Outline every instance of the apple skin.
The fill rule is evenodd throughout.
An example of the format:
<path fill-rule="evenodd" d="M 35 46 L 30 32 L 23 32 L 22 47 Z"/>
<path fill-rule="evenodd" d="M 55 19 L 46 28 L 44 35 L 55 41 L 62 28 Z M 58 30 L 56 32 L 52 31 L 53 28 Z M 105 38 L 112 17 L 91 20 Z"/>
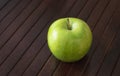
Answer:
<path fill-rule="evenodd" d="M 88 25 L 87 24 L 87 23 L 80 19 L 76 18 L 69 17 L 67 18 L 61 18 L 52 23 L 52 24 L 49 28 L 47 38 L 48 45 L 50 49 L 50 50 L 55 57 L 60 60 L 64 62 L 73 62 L 77 61 L 81 59 L 86 55 L 90 48 L 92 43 L 92 33 Z M 70 24 L 71 29 L 68 29 L 68 25 L 69 23 Z M 68 24 L 68 21 L 67 21 L 69 18 L 69 22 Z"/>

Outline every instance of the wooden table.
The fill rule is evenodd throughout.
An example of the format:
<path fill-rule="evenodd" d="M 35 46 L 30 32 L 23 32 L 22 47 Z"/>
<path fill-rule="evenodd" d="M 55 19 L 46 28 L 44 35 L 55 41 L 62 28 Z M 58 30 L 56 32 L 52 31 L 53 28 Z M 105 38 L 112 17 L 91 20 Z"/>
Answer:
<path fill-rule="evenodd" d="M 0 0 L 0 76 L 120 76 L 120 0 Z M 77 17 L 82 19 L 86 21 L 89 25 L 93 33 L 93 43 L 91 49 L 90 49 L 88 54 L 81 60 L 77 62 L 73 63 L 65 63 L 58 60 L 52 55 L 48 47 L 46 38 L 47 36 L 47 32 L 50 24 L 55 20 L 62 17 Z"/>

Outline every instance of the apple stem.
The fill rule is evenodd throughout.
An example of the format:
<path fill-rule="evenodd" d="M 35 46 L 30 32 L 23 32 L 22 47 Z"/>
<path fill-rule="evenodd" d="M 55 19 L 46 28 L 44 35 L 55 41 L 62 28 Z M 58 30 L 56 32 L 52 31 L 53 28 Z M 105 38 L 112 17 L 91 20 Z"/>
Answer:
<path fill-rule="evenodd" d="M 67 18 L 67 26 L 68 30 L 72 30 L 71 29 L 69 18 Z"/>

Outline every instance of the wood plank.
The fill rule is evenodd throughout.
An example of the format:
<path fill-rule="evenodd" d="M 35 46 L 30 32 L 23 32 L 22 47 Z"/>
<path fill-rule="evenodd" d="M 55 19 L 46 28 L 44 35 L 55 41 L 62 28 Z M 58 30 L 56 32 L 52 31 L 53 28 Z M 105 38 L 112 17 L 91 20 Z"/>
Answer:
<path fill-rule="evenodd" d="M 106 24 L 107 25 L 109 26 L 109 24 L 107 24 L 107 23 L 111 17 L 110 14 L 111 16 L 114 11 L 116 6 L 117 1 L 114 0 L 113 3 L 111 0 L 111 3 L 110 3 L 102 16 L 102 18 L 101 18 L 93 32 L 93 35 L 95 40 L 93 42 L 93 46 L 91 50 L 92 50 L 92 51 L 89 52 L 88 55 L 90 59 L 90 61 L 88 58 L 88 61 L 86 65 L 87 65 L 84 71 L 83 72 L 83 76 L 87 76 L 87 75 L 91 76 L 95 76 L 97 72 L 98 68 L 99 70 L 99 66 L 101 63 L 100 59 L 101 60 L 102 60 L 104 56 L 103 57 L 105 49 L 108 45 L 109 46 L 110 41 L 113 39 L 114 35 L 114 33 L 110 35 L 112 36 L 109 38 L 106 37 L 103 33 L 105 29 Z M 102 37 L 100 36 L 104 36 L 107 38 L 105 39 L 104 37 L 102 38 L 106 40 L 102 41 L 101 40 L 103 39 L 99 39 Z M 93 52 L 93 54 L 91 54 L 92 52 L 93 51 L 95 51 L 95 53 Z M 97 48 L 97 49 L 94 48 L 98 47 Z M 91 58 L 92 56 L 92 60 Z"/>
<path fill-rule="evenodd" d="M 69 2 L 64 6 L 64 8 L 59 11 L 61 13 L 56 15 L 53 19 L 52 21 L 54 21 L 54 19 L 61 17 L 62 14 L 64 16 L 63 14 L 65 14 L 65 12 L 68 12 L 71 7 L 74 4 L 75 1 L 71 0 L 70 3 Z M 32 70 L 28 68 L 29 71 L 27 71 L 25 75 L 27 74 L 28 75 L 29 74 L 30 75 L 32 76 L 34 73 L 33 74 L 29 74 L 29 73 L 32 73 L 30 72 Z M 39 72 L 39 70 L 35 70 Z M 49 23 L 49 26 L 51 22 Z M 56 63 L 57 64 L 60 62 Z M 72 3 L 71 1 L 73 1 Z M 47 34 L 47 32 L 45 32 Z M 36 65 L 34 64 L 34 65 Z M 71 3 L 71 4 L 70 3 Z M 68 8 L 69 8 L 69 9 Z M 38 66 L 39 66 L 39 65 Z M 31 67 L 31 66 L 30 66 Z M 51 71 L 52 72 L 52 71 Z M 28 73 L 28 74 L 27 74 Z"/>
<path fill-rule="evenodd" d="M 44 32 L 47 32 L 48 28 L 47 30 L 48 27 L 47 27 L 43 30 L 45 31 L 42 31 L 38 36 L 36 40 L 35 38 L 35 40 L 30 47 L 30 48 L 27 49 L 24 53 L 19 60 L 19 62 L 17 62 L 15 66 L 13 68 L 9 73 L 9 76 L 17 76 L 15 75 L 20 76 L 21 76 L 31 64 L 37 55 L 41 50 L 44 46 L 46 42 L 46 38 Z M 44 57 L 43 59 L 45 59 Z M 40 63 L 39 65 L 41 65 Z M 24 66 L 21 66 L 22 65 Z"/>
<path fill-rule="evenodd" d="M 23 54 L 23 56 L 19 62 L 18 62 L 10 73 L 11 76 L 16 75 L 21 75 L 29 66 L 34 59 L 35 56 L 36 58 L 36 54 L 41 50 L 38 50 L 42 47 L 46 40 L 46 36 L 47 32 L 49 26 L 45 27 L 44 29 L 44 31 L 41 27 L 46 25 L 42 24 L 41 23 L 42 22 L 44 22 L 49 18 L 46 15 L 45 17 L 47 17 L 45 20 L 44 17 L 43 17 L 40 18 L 44 20 L 40 21 L 41 20 L 37 21 L 40 22 L 39 24 L 35 24 L 38 25 L 36 29 L 39 31 L 40 31 L 40 27 L 41 28 L 41 32 L 42 31 L 39 36 L 39 38 L 38 36 L 34 43 L 31 43 L 34 45 L 31 45 L 31 46 L 25 54 L 24 56 Z M 59 4 L 57 8 L 56 6 L 54 10 L 53 7 L 55 6 L 52 6 L 52 8 L 53 10 L 51 11 L 55 11 L 56 8 L 56 10 L 59 9 Z M 46 11 L 46 13 L 49 12 L 49 16 L 50 15 L 54 14 L 53 13 L 53 12 L 50 13 L 49 11 Z M 25 65 L 23 66 L 21 68 L 21 65 Z M 36 33 L 36 31 L 34 31 L 34 33 Z M 33 32 L 33 31 L 32 30 L 31 34 Z M 48 25 L 50 24 L 45 24 Z"/>
<path fill-rule="evenodd" d="M 91 13 L 92 11 L 96 6 L 99 2 L 99 0 L 88 0 L 88 1 L 82 10 L 79 14 L 78 17 L 86 21 Z"/>
<path fill-rule="evenodd" d="M 39 76 L 52 76 L 53 73 L 57 67 L 59 63 L 59 61 L 52 55 L 51 55 L 48 60 L 40 71 L 38 75 Z"/>
<path fill-rule="evenodd" d="M 30 65 L 33 60 L 34 60 L 36 56 L 41 50 L 44 46 L 46 42 L 46 37 L 44 35 L 46 34 L 42 33 L 45 32 L 47 32 L 47 29 L 45 29 L 37 38 L 36 40 L 35 38 L 35 40 L 30 47 L 31 48 L 28 48 L 25 52 L 24 50 L 24 54 L 22 54 L 21 58 L 19 60 L 9 73 L 9 76 L 17 76 L 15 75 L 20 76 L 21 76 Z M 24 66 L 21 66 L 22 65 Z"/>
<path fill-rule="evenodd" d="M 115 67 L 115 69 L 113 71 L 111 76 L 119 76 L 120 75 L 120 57 L 119 58 Z M 119 55 L 120 56 L 120 55 Z"/>
<path fill-rule="evenodd" d="M 108 49 L 104 51 L 106 52 L 104 58 L 104 59 L 100 67 L 98 74 L 98 76 L 110 76 L 112 72 L 114 67 L 116 64 L 118 58 L 119 58 L 120 53 L 119 49 L 120 51 L 119 45 L 120 47 L 120 40 L 119 42 L 120 37 L 120 33 L 118 33 L 115 39 L 110 46 L 111 47 L 107 47 Z M 120 9 L 119 6 L 112 18 L 112 20 L 110 24 L 110 26 L 111 26 L 109 31 L 107 31 L 109 32 L 104 35 L 108 37 L 108 38 L 112 36 L 110 35 L 118 31 L 120 32 L 119 29 L 120 31 L 120 20 L 119 22 L 120 16 Z"/>
<path fill-rule="evenodd" d="M 16 24 L 13 25 L 13 27 L 11 26 L 11 28 L 8 29 L 11 31 L 11 30 L 13 30 L 12 32 L 14 32 L 13 34 L 15 34 L 11 36 L 11 38 L 9 39 L 9 41 L 4 45 L 4 47 L 2 47 L 0 52 L 0 59 L 1 60 L 0 63 L 2 63 L 6 58 L 9 55 L 9 53 L 11 53 L 11 52 L 21 40 L 25 35 L 27 33 L 27 31 L 29 31 L 32 28 L 32 26 L 34 26 L 34 24 L 37 20 L 39 17 L 38 15 L 40 15 L 41 17 L 42 13 L 44 12 L 45 8 L 42 8 L 42 7 L 45 7 L 43 3 L 42 6 L 39 6 L 39 8 L 36 11 L 34 11 L 34 13 L 30 17 L 28 15 L 29 19 L 23 23 L 23 25 L 21 27 L 17 32 L 14 32 L 13 27 L 17 28 Z M 21 19 L 21 17 L 23 17 L 23 16 L 25 17 L 23 14 L 25 14 L 25 13 L 28 14 L 29 12 L 32 13 L 34 9 L 37 8 L 37 6 L 33 7 L 33 5 L 37 5 L 37 3 L 39 3 L 39 1 L 32 2 L 30 5 L 29 8 L 24 11 L 23 14 L 20 16 L 20 18 L 18 18 L 18 20 L 23 20 L 23 19 Z M 7 31 L 6 34 L 9 34 L 10 32 L 8 33 Z M 8 37 L 9 35 L 4 37 Z M 17 22 L 17 24 L 20 24 Z M 33 9 L 31 7 L 33 7 Z M 38 14 L 37 16 L 36 14 Z M 20 22 L 22 22 L 20 21 Z M 30 23 L 30 22 L 32 22 Z M 13 43 L 14 42 L 14 44 Z M 8 49 L 10 49 L 8 50 Z M 38 4 L 39 5 L 39 4 Z M 42 11 L 41 11 L 42 10 Z M 15 22 L 16 23 L 16 22 Z M 28 24 L 29 23 L 29 24 Z"/>
<path fill-rule="evenodd" d="M 77 0 L 76 2 L 70 10 L 68 14 L 66 15 L 69 17 L 77 17 L 78 15 L 84 7 L 86 4 L 88 0 Z"/>
<path fill-rule="evenodd" d="M 17 41 L 18 43 L 17 38 L 19 40 L 19 37 L 21 38 L 21 36 L 23 36 L 24 32 L 26 31 L 26 29 L 29 29 L 27 28 L 28 26 L 30 26 L 29 24 L 28 25 L 25 25 L 21 29 L 20 28 L 18 32 L 16 32 L 16 34 L 11 38 L 11 40 L 8 42 L 7 46 L 4 47 L 3 50 L 0 51 L 0 54 L 1 54 L 1 60 L 3 60 L 6 59 L 6 57 L 8 57 L 9 55 L 12 56 L 8 58 L 8 61 L 5 61 L 5 64 L 1 65 L 1 67 L 3 67 L 5 71 L 2 70 L 2 68 L 0 70 L 2 70 L 0 75 L 2 74 L 3 75 L 3 74 L 6 74 L 8 71 L 10 71 L 11 68 L 15 65 L 15 62 L 17 62 L 17 61 L 11 61 L 11 58 L 14 57 L 14 52 L 13 55 L 10 55 L 10 53 L 12 53 L 12 51 L 14 51 L 15 48 L 18 47 L 16 45 L 18 45 L 17 43 L 16 45 L 13 45 L 13 41 L 15 44 L 16 42 L 14 42 L 14 41 Z M 29 22 L 30 20 L 31 22 L 34 21 L 33 19 L 37 20 L 35 18 L 37 17 L 38 18 L 40 17 L 38 15 L 40 15 L 41 12 L 41 15 L 42 15 L 42 12 L 44 11 L 45 8 L 41 8 L 44 7 L 44 4 L 42 4 L 42 7 L 40 5 L 39 8 L 30 16 L 30 19 L 28 19 L 27 23 L 24 24 L 31 23 Z M 20 45 L 23 45 L 23 46 L 21 46 L 22 49 L 28 48 L 24 46 L 23 44 L 20 44 Z M 17 48 L 17 51 L 19 51 L 19 52 L 23 52 L 24 50 L 21 51 L 21 49 Z M 25 43 L 26 42 L 26 44 L 27 44 L 26 40 L 29 40 L 29 39 L 27 39 L 20 43 L 23 43 L 24 42 Z M 10 67 L 8 68 L 8 67 L 5 68 L 4 65 L 6 66 L 7 65 L 9 66 L 10 65 Z M 34 25 L 34 23 L 36 23 L 36 22 L 33 22 L 33 24 L 31 24 L 31 26 Z M 43 11 L 39 10 L 42 9 Z M 26 37 L 29 38 L 30 36 Z M 22 47 L 25 47 L 25 48 L 22 48 Z M 16 56 L 15 59 L 17 59 Z M 36 17 L 34 18 L 34 16 Z M 4 52 L 3 54 L 2 52 Z M 2 57 L 4 58 L 2 59 Z M 4 63 L 1 61 L 2 63 Z M 38 14 L 38 15 L 35 14 Z M 22 32 L 23 32 L 23 35 Z M 34 32 L 32 33 L 33 34 Z M 11 47 L 11 48 L 8 48 Z M 10 45 L 12 45 L 10 46 Z M 29 46 L 27 45 L 27 46 Z M 9 46 L 7 47 L 7 46 Z M 18 56 L 19 57 L 19 55 Z M 12 64 L 14 64 L 12 65 Z M 34 2 L 33 2 L 34 3 Z M 33 6 L 32 6 L 33 7 Z M 27 27 L 26 27 L 27 26 Z M 26 28 L 25 28 L 26 27 Z M 25 29 L 24 29 L 25 28 Z M 16 40 L 15 40 L 16 39 Z M 19 50 L 18 49 L 19 49 Z M 15 52 L 16 53 L 16 52 Z M 6 53 L 6 54 L 5 53 Z M 17 53 L 18 54 L 18 53 Z M 21 55 L 21 54 L 20 54 Z M 10 61 L 10 62 L 9 61 Z M 11 64 L 11 65 L 10 64 Z"/>
<path fill-rule="evenodd" d="M 14 10 L 15 7 L 19 4 L 20 0 L 9 0 L 9 2 L 5 5 L 3 9 L 0 10 L 0 23 L 4 18 L 5 17 L 10 13 L 10 12 Z M 2 1 L 3 0 L 1 0 L 1 1 Z"/>
<path fill-rule="evenodd" d="M 26 42 L 24 41 L 29 39 L 29 42 L 27 42 L 27 48 L 25 45 L 24 49 L 26 49 L 22 52 L 21 56 L 18 57 L 20 61 L 18 62 L 17 63 L 12 70 L 9 75 L 12 76 L 17 76 L 15 75 L 20 76 L 21 76 L 24 71 L 28 68 L 31 63 L 35 58 L 36 56 L 40 51 L 40 50 L 46 42 L 46 36 L 45 31 L 46 33 L 48 29 L 48 25 L 46 28 L 45 26 L 47 22 L 48 21 L 50 20 L 53 14 L 52 12 L 51 15 L 49 11 L 51 11 L 49 10 L 48 12 L 48 9 L 45 13 L 39 20 L 32 29 L 21 42 Z M 22 47 L 20 46 L 24 43 L 22 43 L 18 45 L 18 47 Z M 19 50 L 16 50 L 16 54 L 17 52 Z M 21 65 L 25 65 L 23 66 L 21 68 Z M 48 13 L 49 12 L 49 16 L 48 14 L 47 16 Z M 30 38 L 31 36 L 31 40 Z M 21 57 L 23 58 L 20 58 Z"/>
<path fill-rule="evenodd" d="M 27 69 L 25 73 L 24 72 L 23 76 L 36 76 L 38 72 L 43 66 L 49 57 L 51 53 L 50 52 L 48 48 L 47 43 L 44 48 L 43 46 L 43 50 L 40 51 L 40 54 L 39 52 L 35 59 L 33 63 L 30 65 L 29 69 Z M 39 66 L 39 67 L 38 68 L 38 66 Z"/>
<path fill-rule="evenodd" d="M 89 16 L 88 20 L 87 21 L 88 24 L 92 30 L 92 32 L 94 28 L 97 24 L 97 23 L 100 19 L 106 9 L 110 2 L 110 0 L 100 0 L 100 1 L 96 7 L 94 9 Z M 101 7 L 101 5 L 102 5 L 102 6 Z"/>
<path fill-rule="evenodd" d="M 38 18 L 40 18 L 38 22 L 37 23 L 35 22 L 36 23 L 35 26 L 33 26 L 31 30 L 29 31 L 31 32 L 27 32 L 28 34 L 23 38 L 25 39 L 22 39 L 18 45 L 11 51 L 13 51 L 3 64 L 1 65 L 1 69 L 3 68 L 5 69 L 1 72 L 4 72 L 1 74 L 4 74 L 8 72 L 16 65 L 17 61 L 19 61 L 26 51 L 27 49 L 28 51 L 28 49 L 39 35 L 45 26 L 48 21 L 51 20 L 51 19 L 55 14 L 57 11 L 55 13 L 55 9 L 50 9 L 46 10 L 42 16 L 43 17 L 37 17 Z M 20 35 L 22 31 L 24 31 L 23 34 L 25 31 L 24 27 L 27 29 L 25 30 L 29 29 L 24 26 L 20 28 L 11 39 L 12 39 L 11 41 L 12 43 L 14 38 L 15 39 L 14 37 L 18 37 L 18 35 Z M 36 17 L 36 16 L 40 16 L 39 15 L 41 11 L 40 9 L 43 7 L 45 8 L 45 5 L 47 5 L 46 2 L 47 4 L 47 0 L 42 4 L 42 7 L 39 7 L 37 10 L 33 15 L 34 16 L 35 13 L 35 19 Z M 30 20 L 30 21 L 33 20 L 34 22 L 34 17 L 31 17 Z M 26 26 L 28 27 L 29 25 L 28 23 L 32 24 L 29 22 L 28 21 Z M 5 66 L 8 65 L 8 66 L 11 65 L 9 68 Z M 26 68 L 24 70 L 24 67 L 22 72 L 24 72 L 24 71 Z M 52 7 L 54 6 L 49 6 Z M 43 39 L 45 39 L 44 37 Z M 37 51 L 39 51 L 38 49 Z M 6 53 L 8 53 L 7 51 Z"/>
<path fill-rule="evenodd" d="M 56 16 L 54 20 L 58 19 L 59 18 L 69 17 L 67 15 L 76 2 L 76 0 L 68 0 L 70 1 L 65 1 L 64 4 L 64 9 L 63 6 L 60 5 L 61 8 L 62 6 L 62 8 L 58 16 Z"/>
<path fill-rule="evenodd" d="M 118 58 L 120 54 L 119 50 L 120 48 L 119 49 L 120 43 L 120 41 L 119 43 L 117 36 L 116 39 L 114 43 L 112 43 L 111 47 L 113 47 L 109 50 L 108 51 L 107 56 L 105 56 L 105 58 L 102 63 L 100 69 L 100 71 L 99 69 L 97 75 L 99 76 L 103 75 L 101 76 L 110 76 L 116 63 Z M 119 34 L 118 36 L 120 36 Z M 119 38 L 120 40 L 120 37 Z"/>
<path fill-rule="evenodd" d="M 31 1 L 32 0 L 25 0 L 27 1 L 23 0 L 18 4 L 18 7 L 17 5 L 13 11 L 8 14 L 10 15 L 8 15 L 2 19 L 1 23 L 0 24 L 1 28 L 0 26 L 0 37 L 3 32 L 4 32 L 8 25 L 10 25 L 17 17 L 18 16 L 22 13 L 22 12 L 28 5 Z M 18 11 L 18 9 L 19 9 L 19 10 Z M 0 43 L 1 43 L 1 42 L 0 41 Z"/>
<path fill-rule="evenodd" d="M 0 0 L 0 11 L 3 7 L 4 8 L 5 5 L 7 5 L 7 3 L 10 3 L 8 2 L 12 0 Z"/>

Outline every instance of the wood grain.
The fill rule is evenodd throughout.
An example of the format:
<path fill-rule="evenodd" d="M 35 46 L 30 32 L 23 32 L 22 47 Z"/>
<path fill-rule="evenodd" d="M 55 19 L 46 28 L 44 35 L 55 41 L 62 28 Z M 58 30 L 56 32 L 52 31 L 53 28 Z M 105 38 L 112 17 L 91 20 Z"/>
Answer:
<path fill-rule="evenodd" d="M 120 74 L 120 40 L 119 42 L 120 36 L 120 4 L 119 6 L 120 2 L 119 0 L 1 0 L 0 3 L 0 76 L 119 76 Z M 93 34 L 93 42 L 91 48 L 88 53 L 84 58 L 77 62 L 71 63 L 65 63 L 58 60 L 52 55 L 48 47 L 47 42 L 47 35 L 48 29 L 51 23 L 57 19 L 59 18 L 63 18 L 64 17 L 75 17 L 80 18 L 86 21 L 91 29 Z"/>

